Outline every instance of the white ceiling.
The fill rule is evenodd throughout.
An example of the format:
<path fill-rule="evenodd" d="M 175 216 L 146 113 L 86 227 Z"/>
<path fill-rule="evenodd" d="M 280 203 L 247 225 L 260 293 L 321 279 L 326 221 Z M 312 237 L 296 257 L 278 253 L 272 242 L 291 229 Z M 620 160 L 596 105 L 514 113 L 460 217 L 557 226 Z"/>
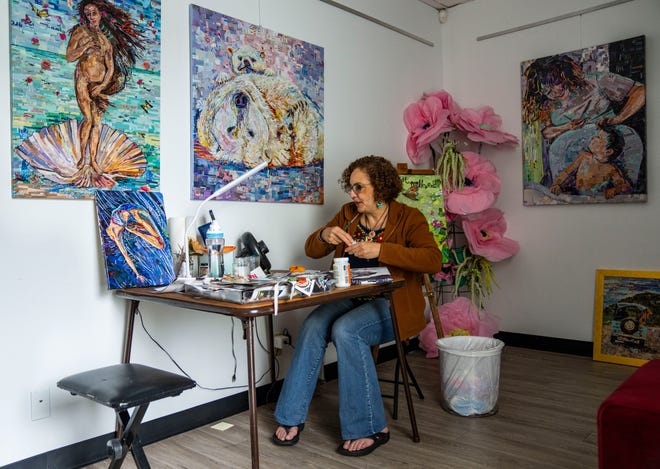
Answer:
<path fill-rule="evenodd" d="M 418 0 L 439 10 L 449 8 L 472 0 Z"/>

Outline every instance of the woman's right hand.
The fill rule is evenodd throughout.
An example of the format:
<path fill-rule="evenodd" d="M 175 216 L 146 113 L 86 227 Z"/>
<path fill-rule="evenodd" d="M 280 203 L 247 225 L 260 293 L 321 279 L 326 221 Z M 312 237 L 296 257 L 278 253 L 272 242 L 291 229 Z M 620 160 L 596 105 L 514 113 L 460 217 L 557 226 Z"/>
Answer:
<path fill-rule="evenodd" d="M 354 241 L 350 234 L 349 234 L 338 226 L 324 228 L 320 233 L 320 237 L 322 241 L 328 244 L 337 245 L 343 243 L 347 245 L 350 245 L 354 243 Z"/>

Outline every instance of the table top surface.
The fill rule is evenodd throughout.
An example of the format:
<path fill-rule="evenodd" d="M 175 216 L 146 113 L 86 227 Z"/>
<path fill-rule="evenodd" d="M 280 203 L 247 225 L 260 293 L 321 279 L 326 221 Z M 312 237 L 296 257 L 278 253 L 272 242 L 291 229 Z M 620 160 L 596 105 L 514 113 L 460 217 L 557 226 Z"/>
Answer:
<path fill-rule="evenodd" d="M 211 298 L 188 292 L 176 292 L 160 293 L 151 288 L 127 288 L 114 291 L 118 297 L 136 301 L 146 301 L 160 303 L 189 309 L 236 316 L 262 316 L 276 313 L 273 299 L 246 303 L 235 303 Z M 283 312 L 314 306 L 328 302 L 342 299 L 373 296 L 390 292 L 405 285 L 404 279 L 395 279 L 390 283 L 363 285 L 357 285 L 344 288 L 337 288 L 328 292 L 314 294 L 310 296 L 300 296 L 289 299 L 279 299 L 277 310 Z"/>

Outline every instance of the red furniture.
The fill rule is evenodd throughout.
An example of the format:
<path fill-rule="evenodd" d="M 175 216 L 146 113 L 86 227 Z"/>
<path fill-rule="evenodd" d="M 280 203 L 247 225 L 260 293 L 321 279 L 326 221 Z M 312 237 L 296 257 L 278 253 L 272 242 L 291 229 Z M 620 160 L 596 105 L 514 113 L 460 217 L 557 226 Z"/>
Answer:
<path fill-rule="evenodd" d="M 648 361 L 628 378 L 600 405 L 598 413 L 598 448 L 600 469 L 633 469 L 660 468 L 660 359 Z"/>

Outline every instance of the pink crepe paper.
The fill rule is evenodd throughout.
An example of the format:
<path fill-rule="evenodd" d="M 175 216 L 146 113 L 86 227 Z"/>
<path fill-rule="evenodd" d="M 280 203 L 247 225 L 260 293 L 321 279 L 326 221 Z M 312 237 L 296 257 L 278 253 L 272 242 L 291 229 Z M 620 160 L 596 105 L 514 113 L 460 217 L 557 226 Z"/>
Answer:
<path fill-rule="evenodd" d="M 465 161 L 465 175 L 466 183 L 461 190 L 455 191 L 447 191 L 444 196 L 446 210 L 451 213 L 463 215 L 477 213 L 487 209 L 494 204 L 500 191 L 501 184 L 493 163 L 474 152 L 464 151 L 462 154 Z"/>
<path fill-rule="evenodd" d="M 507 225 L 501 210 L 494 208 L 490 208 L 482 212 L 462 217 L 462 227 L 468 243 L 469 248 L 472 254 L 481 256 L 492 262 L 497 262 L 508 258 L 516 254 L 519 249 L 519 243 L 513 240 L 504 237 Z"/>
<path fill-rule="evenodd" d="M 465 131 L 469 140 L 495 145 L 503 143 L 517 143 L 518 139 L 514 135 L 501 131 L 502 120 L 500 116 L 495 113 L 493 108 L 489 106 L 484 106 L 477 109 L 462 109 L 458 119 L 455 123 L 459 129 Z"/>
<path fill-rule="evenodd" d="M 431 156 L 431 151 L 430 144 L 439 137 L 442 133 L 451 131 L 454 127 L 449 120 L 452 111 L 446 108 L 442 98 L 434 94 L 435 95 L 427 95 L 417 102 L 409 105 L 404 111 L 404 123 L 409 133 L 406 144 L 406 150 L 409 157 L 413 163 L 418 164 L 429 160 Z"/>
<path fill-rule="evenodd" d="M 499 329 L 499 318 L 484 310 L 480 311 L 474 306 L 468 298 L 462 297 L 458 297 L 450 303 L 443 304 L 438 307 L 438 312 L 445 336 L 458 335 L 463 335 L 466 331 L 470 336 L 492 337 Z M 433 319 L 433 317 L 419 335 L 419 345 L 422 350 L 426 351 L 426 358 L 434 358 L 438 356 L 438 351 L 436 345 L 437 335 Z"/>

